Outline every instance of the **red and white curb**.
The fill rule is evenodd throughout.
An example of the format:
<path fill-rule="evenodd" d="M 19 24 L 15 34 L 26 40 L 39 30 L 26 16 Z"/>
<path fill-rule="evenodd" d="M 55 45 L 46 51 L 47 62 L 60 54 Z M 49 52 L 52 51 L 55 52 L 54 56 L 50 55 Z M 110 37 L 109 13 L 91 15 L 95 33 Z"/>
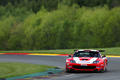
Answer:
<path fill-rule="evenodd" d="M 0 55 L 35 55 L 48 56 L 68 56 L 70 54 L 59 54 L 47 53 L 0 53 Z M 120 57 L 120 56 L 112 55 L 106 55 L 106 57 Z"/>

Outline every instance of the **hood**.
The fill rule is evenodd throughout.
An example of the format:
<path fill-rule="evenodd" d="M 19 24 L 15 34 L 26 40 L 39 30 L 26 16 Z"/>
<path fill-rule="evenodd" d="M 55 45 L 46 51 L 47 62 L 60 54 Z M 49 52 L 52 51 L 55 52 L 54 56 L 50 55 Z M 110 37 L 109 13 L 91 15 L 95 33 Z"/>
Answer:
<path fill-rule="evenodd" d="M 77 62 L 75 63 L 84 64 L 91 64 L 99 58 L 93 57 L 73 57 L 73 61 L 74 60 Z"/>

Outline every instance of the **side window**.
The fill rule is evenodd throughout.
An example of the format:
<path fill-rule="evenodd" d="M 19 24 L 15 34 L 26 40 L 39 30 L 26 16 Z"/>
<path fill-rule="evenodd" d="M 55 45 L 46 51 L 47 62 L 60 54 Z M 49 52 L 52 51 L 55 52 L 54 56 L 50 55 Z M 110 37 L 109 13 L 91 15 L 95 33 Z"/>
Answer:
<path fill-rule="evenodd" d="M 73 56 L 74 57 L 78 57 L 79 55 L 78 51 L 77 53 L 76 51 Z"/>
<path fill-rule="evenodd" d="M 99 57 L 100 59 L 100 54 L 97 52 L 96 51 L 94 57 Z"/>

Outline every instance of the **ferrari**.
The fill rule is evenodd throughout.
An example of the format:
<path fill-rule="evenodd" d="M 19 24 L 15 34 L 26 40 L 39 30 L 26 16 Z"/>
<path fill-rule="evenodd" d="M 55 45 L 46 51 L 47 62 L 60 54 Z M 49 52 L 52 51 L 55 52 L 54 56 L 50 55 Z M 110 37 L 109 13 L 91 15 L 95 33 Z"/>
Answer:
<path fill-rule="evenodd" d="M 66 59 L 66 72 L 81 71 L 92 71 L 99 72 L 103 72 L 107 71 L 107 67 L 108 61 L 106 56 L 104 56 L 106 55 L 102 56 L 101 52 L 106 52 L 103 50 L 73 50 L 75 51 L 73 55 L 69 55 L 69 58 Z"/>

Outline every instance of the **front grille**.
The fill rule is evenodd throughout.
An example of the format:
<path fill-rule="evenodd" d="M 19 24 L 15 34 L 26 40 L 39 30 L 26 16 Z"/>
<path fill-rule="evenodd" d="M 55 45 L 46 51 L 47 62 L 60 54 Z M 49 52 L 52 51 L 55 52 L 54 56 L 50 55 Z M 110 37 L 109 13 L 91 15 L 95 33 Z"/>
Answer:
<path fill-rule="evenodd" d="M 93 66 L 73 66 L 73 68 L 78 69 L 95 69 L 97 67 Z"/>

